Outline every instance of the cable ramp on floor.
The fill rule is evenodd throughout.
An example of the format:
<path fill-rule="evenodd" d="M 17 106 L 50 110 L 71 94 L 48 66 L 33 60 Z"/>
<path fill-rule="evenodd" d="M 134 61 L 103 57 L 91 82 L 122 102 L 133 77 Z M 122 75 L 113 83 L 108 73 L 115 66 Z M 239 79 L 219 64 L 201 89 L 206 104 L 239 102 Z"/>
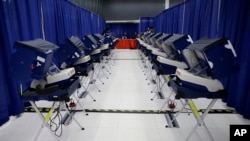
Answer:
<path fill-rule="evenodd" d="M 85 109 L 85 112 L 94 113 L 126 113 L 143 114 L 160 114 L 173 113 L 173 114 L 178 112 L 179 111 L 167 110 L 161 110 L 163 111 L 155 110 L 140 110 L 122 109 Z M 236 114 L 237 112 L 233 109 L 212 109 L 208 112 L 211 114 Z M 50 108 L 44 107 L 42 108 L 38 108 L 40 112 L 41 112 L 45 113 L 50 111 Z M 35 110 L 31 107 L 26 107 L 24 110 L 24 112 L 35 112 Z M 198 111 L 202 113 L 205 112 L 205 109 L 201 109 Z M 72 111 L 76 112 L 80 112 L 83 110 L 72 110 Z"/>
<path fill-rule="evenodd" d="M 178 122 L 175 118 L 175 114 L 179 111 L 169 110 L 138 110 L 120 109 L 85 109 L 84 112 L 88 113 L 112 113 L 129 114 L 160 114 L 164 115 L 165 118 L 167 122 L 168 123 L 164 126 L 167 128 L 178 128 L 180 127 Z M 209 112 L 209 113 L 214 114 L 231 114 L 236 113 L 235 110 L 229 109 L 211 109 Z M 44 107 L 42 108 L 38 108 L 38 110 L 42 113 L 49 113 L 50 109 L 51 108 Z M 36 112 L 34 111 L 36 110 L 31 107 L 26 107 L 25 110 L 25 112 Z M 84 111 L 82 110 L 72 110 L 70 111 L 74 113 L 78 112 L 82 112 Z M 206 109 L 202 109 L 198 111 L 204 114 L 205 110 Z M 187 114 L 190 114 L 191 112 L 188 108 L 186 111 Z M 181 112 L 184 113 L 186 113 L 185 112 Z"/>

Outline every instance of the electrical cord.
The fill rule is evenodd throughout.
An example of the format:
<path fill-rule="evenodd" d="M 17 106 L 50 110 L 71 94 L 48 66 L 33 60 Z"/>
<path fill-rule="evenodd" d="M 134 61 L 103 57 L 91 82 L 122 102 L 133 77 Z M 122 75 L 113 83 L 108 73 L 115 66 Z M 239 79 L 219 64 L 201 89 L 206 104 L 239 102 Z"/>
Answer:
<path fill-rule="evenodd" d="M 54 115 L 50 118 L 49 123 L 50 130 L 58 137 L 60 137 L 62 134 L 62 126 L 61 122 L 62 120 L 62 116 L 60 112 L 60 105 L 59 108 L 56 109 L 55 114 L 52 114 Z"/>
<path fill-rule="evenodd" d="M 54 114 L 50 117 L 49 123 L 49 127 L 52 132 L 58 137 L 60 137 L 62 135 L 62 119 L 63 119 L 62 115 L 60 111 L 61 111 L 61 104 L 59 104 L 59 107 L 54 110 Z M 70 109 L 69 108 L 68 104 L 65 102 L 66 107 L 68 112 L 65 113 L 68 114 L 69 114 L 67 118 L 70 118 L 66 120 L 68 121 L 64 123 L 63 123 L 66 127 L 67 126 L 72 122 L 73 117 L 72 116 L 74 115 L 71 115 L 72 113 Z M 54 104 L 53 105 L 54 107 Z"/>

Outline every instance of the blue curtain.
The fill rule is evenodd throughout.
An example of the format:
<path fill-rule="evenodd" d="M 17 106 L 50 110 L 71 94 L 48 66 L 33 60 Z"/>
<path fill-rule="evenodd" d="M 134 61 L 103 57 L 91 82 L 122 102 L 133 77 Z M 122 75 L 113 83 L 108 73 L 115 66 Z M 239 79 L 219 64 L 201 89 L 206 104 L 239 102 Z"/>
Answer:
<path fill-rule="evenodd" d="M 67 2 L 60 0 L 52 0 L 54 1 L 48 0 L 42 0 L 43 13 L 44 23 L 44 27 L 45 39 L 52 42 L 56 44 L 60 44 L 64 42 L 65 38 L 74 35 L 78 35 L 76 36 L 82 35 L 81 30 L 82 32 L 82 28 L 80 28 L 79 21 L 81 18 L 78 17 L 82 15 L 80 15 L 77 6 L 69 2 Z"/>
<path fill-rule="evenodd" d="M 84 35 L 96 33 L 100 33 L 104 30 L 105 26 L 105 20 L 92 12 L 89 11 L 75 5 L 73 3 L 61 0 L 42 0 L 44 23 L 45 39 L 52 42 L 57 44 L 61 44 L 64 40 L 64 39 L 73 35 L 77 35 L 81 38 L 85 36 Z"/>
<path fill-rule="evenodd" d="M 185 4 L 184 23 L 183 27 L 184 25 L 183 33 L 185 34 L 189 34 L 192 38 L 194 40 L 201 39 L 199 38 L 205 37 L 212 38 L 216 37 L 217 31 L 218 15 L 218 11 L 219 1 L 217 0 L 207 0 L 203 1 L 195 0 L 188 0 L 183 4 Z"/>
<path fill-rule="evenodd" d="M 106 28 L 106 22 L 104 18 L 100 17 L 99 18 L 99 31 L 97 32 L 102 33 Z"/>
<path fill-rule="evenodd" d="M 164 11 L 162 12 L 158 15 L 155 17 L 155 21 L 154 26 L 155 32 L 163 32 L 162 26 L 165 24 L 162 24 L 163 20 L 164 20 L 164 16 L 163 15 Z"/>
<path fill-rule="evenodd" d="M 250 119 L 250 91 L 249 87 L 250 83 L 250 61 L 249 63 L 250 57 L 250 47 L 249 49 L 250 41 L 249 39 L 250 35 L 250 8 L 249 10 L 250 0 L 242 0 L 238 1 L 232 0 L 221 0 L 220 17 L 218 32 L 218 37 L 228 37 L 231 41 L 237 53 L 237 59 L 235 63 L 239 68 L 229 79 L 229 84 L 228 88 L 229 94 L 226 101 L 228 106 L 234 107 L 241 114 L 246 118 Z"/>
<path fill-rule="evenodd" d="M 64 15 L 63 20 L 64 18 L 64 23 L 65 25 L 63 27 L 65 30 L 66 31 L 65 36 L 64 38 L 69 37 L 73 35 L 77 35 L 78 37 L 78 33 L 80 30 L 80 25 L 78 25 L 78 19 L 79 19 L 77 11 L 78 7 L 75 5 L 71 3 L 67 2 L 68 3 L 64 3 Z"/>
<path fill-rule="evenodd" d="M 24 111 L 23 110 L 24 105 L 19 96 L 20 96 L 19 84 L 22 83 L 15 80 L 10 72 L 9 66 L 11 66 L 10 60 L 11 58 L 11 54 L 14 50 L 13 46 L 15 41 L 20 40 L 29 40 L 42 37 L 41 31 L 40 2 L 31 0 L 21 0 L 11 1 L 8 0 L 0 2 L 0 16 L 1 20 L 0 25 L 0 38 L 1 36 L 0 45 L 0 83 L 1 87 L 0 92 L 0 126 L 8 120 L 10 115 L 17 115 Z"/>
<path fill-rule="evenodd" d="M 179 4 L 177 5 L 166 10 L 165 10 L 161 13 L 155 17 L 155 30 L 156 32 L 173 33 L 182 33 L 183 18 L 183 14 L 184 4 Z"/>
<path fill-rule="evenodd" d="M 94 33 L 98 33 L 99 29 L 98 31 L 98 16 L 93 13 L 91 13 L 91 17 L 92 27 L 92 32 Z"/>
<path fill-rule="evenodd" d="M 116 37 L 121 38 L 125 32 L 127 37 L 128 38 L 132 38 L 134 34 L 137 34 L 138 32 L 138 24 L 136 23 L 109 23 L 111 24 L 107 24 L 107 26 L 110 30 L 110 32 L 114 34 Z"/>
<path fill-rule="evenodd" d="M 161 13 L 155 17 L 155 32 L 176 33 L 189 34 L 195 40 L 199 39 L 206 36 L 211 38 L 215 37 L 217 33 L 217 29 L 218 11 L 219 1 L 209 0 L 202 1 L 194 0 L 187 0 L 187 1 L 165 10 Z"/>
<path fill-rule="evenodd" d="M 93 33 L 92 31 L 92 27 L 91 23 L 92 25 L 91 16 L 91 12 L 86 10 L 82 10 L 81 13 L 81 25 L 83 28 L 83 35 L 85 35 Z M 81 37 L 83 37 L 82 35 Z"/>
<path fill-rule="evenodd" d="M 95 14 L 94 13 L 87 10 L 79 7 L 78 10 L 78 28 L 80 33 L 78 33 L 79 37 L 83 37 L 85 35 L 89 34 L 102 33 L 103 31 L 106 27 L 106 20 L 103 18 Z"/>
<path fill-rule="evenodd" d="M 91 15 L 92 33 L 102 33 L 105 29 L 106 25 L 106 21 L 101 17 L 93 13 Z"/>
<path fill-rule="evenodd" d="M 78 35 L 80 38 L 84 37 L 84 35 L 90 34 L 92 33 L 92 29 L 91 20 L 90 21 L 91 17 L 91 12 L 86 10 L 82 8 L 78 8 L 78 23 L 79 21 L 78 25 L 80 29 Z"/>
<path fill-rule="evenodd" d="M 61 2 L 57 0 L 52 0 L 54 1 L 48 0 L 42 0 L 42 7 L 44 23 L 44 28 L 45 40 L 52 42 L 56 44 L 62 42 L 65 36 L 64 24 L 63 19 L 64 16 L 63 11 L 63 7 Z"/>
<path fill-rule="evenodd" d="M 54 1 L 48 0 L 42 0 L 43 13 L 44 23 L 44 27 L 45 39 L 56 44 L 61 44 L 67 36 L 68 37 L 69 37 L 73 35 L 81 35 L 81 31 L 82 31 L 80 28 L 79 21 L 81 18 L 78 17 L 81 16 L 78 11 L 78 7 L 70 2 L 66 2 L 61 0 L 52 0 Z"/>
<path fill-rule="evenodd" d="M 147 31 L 147 28 L 151 26 L 154 27 L 155 21 L 155 17 L 140 17 L 139 32 L 143 32 Z"/>

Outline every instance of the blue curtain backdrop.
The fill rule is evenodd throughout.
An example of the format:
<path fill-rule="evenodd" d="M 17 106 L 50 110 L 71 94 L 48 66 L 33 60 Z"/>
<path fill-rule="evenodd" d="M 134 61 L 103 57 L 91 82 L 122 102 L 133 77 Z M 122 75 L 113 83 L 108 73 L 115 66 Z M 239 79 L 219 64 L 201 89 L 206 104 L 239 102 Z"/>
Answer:
<path fill-rule="evenodd" d="M 73 35 L 78 35 L 76 36 L 80 35 L 77 33 L 79 32 L 81 28 L 80 29 L 80 25 L 78 25 L 78 13 L 77 8 L 79 8 L 75 5 L 71 3 L 63 3 L 65 4 L 64 7 L 64 15 L 67 15 L 63 17 L 64 21 L 64 25 L 63 27 L 66 31 L 65 36 L 66 37 L 64 38 L 69 37 Z"/>
<path fill-rule="evenodd" d="M 198 0 L 186 0 L 186 2 L 182 3 L 170 8 L 165 10 L 161 13 L 155 17 L 155 32 L 174 33 L 190 34 L 194 41 L 203 37 L 207 37 L 212 38 L 216 36 L 217 32 L 218 15 L 218 11 L 219 1 L 211 0 L 200 1 Z"/>
<path fill-rule="evenodd" d="M 177 5 L 166 10 L 165 10 L 161 13 L 155 17 L 155 32 L 172 33 L 182 33 L 183 17 L 184 4 L 179 4 Z"/>
<path fill-rule="evenodd" d="M 228 89 L 229 89 L 229 93 L 228 97 L 226 101 L 229 106 L 236 108 L 236 110 L 246 118 L 250 119 L 250 91 L 249 87 L 250 83 L 250 61 L 249 63 L 250 57 L 250 47 L 249 49 L 250 41 L 249 39 L 250 35 L 250 10 L 249 8 L 250 4 L 250 0 L 242 0 L 238 1 L 232 0 L 221 0 L 220 16 L 220 20 L 218 30 L 218 37 L 228 37 L 231 41 L 237 53 L 237 59 L 235 63 L 239 68 L 237 72 L 236 72 L 230 77 Z"/>
<path fill-rule="evenodd" d="M 106 28 L 106 20 L 104 18 L 100 17 L 99 18 L 99 33 L 102 33 Z"/>
<path fill-rule="evenodd" d="M 92 27 L 91 23 L 92 25 L 91 16 L 91 12 L 86 10 L 81 10 L 80 14 L 81 18 L 79 19 L 81 19 L 81 23 L 79 25 L 83 28 L 82 32 L 84 32 L 81 34 L 85 35 L 93 33 L 92 31 Z M 82 36 L 81 36 L 79 37 L 84 37 Z"/>
<path fill-rule="evenodd" d="M 21 100 L 19 94 L 20 96 L 19 84 L 24 83 L 23 86 L 26 87 L 29 85 L 27 83 L 17 81 L 16 79 L 12 77 L 9 66 L 11 66 L 10 60 L 11 58 L 11 54 L 14 50 L 13 46 L 15 41 L 20 40 L 30 40 L 38 38 L 43 38 L 43 33 L 46 40 L 50 41 L 56 44 L 59 44 L 63 42 L 65 38 L 70 36 L 75 35 L 82 37 L 87 34 L 100 33 L 104 30 L 105 26 L 105 19 L 96 15 L 91 12 L 77 6 L 68 1 L 64 0 L 5 0 L 0 2 L 0 38 L 1 36 L 0 45 L 0 87 L 1 85 L 0 94 L 0 126 L 4 123 L 9 120 L 9 116 L 13 115 L 17 115 L 23 112 L 24 108 L 24 104 Z"/>
<path fill-rule="evenodd" d="M 155 17 L 140 17 L 139 32 L 141 33 L 142 32 L 146 32 L 149 26 L 150 28 L 150 26 L 154 27 L 155 21 Z"/>
<path fill-rule="evenodd" d="M 138 34 L 138 24 L 136 23 L 110 23 L 106 25 L 108 26 L 107 27 L 111 30 L 109 31 L 114 34 L 116 37 L 121 38 L 124 33 L 126 33 L 127 38 L 132 38 L 135 33 Z"/>
<path fill-rule="evenodd" d="M 105 20 L 101 17 L 89 11 L 77 6 L 70 2 L 66 2 L 62 0 L 42 0 L 42 4 L 43 10 L 45 38 L 47 40 L 57 44 L 61 44 L 64 40 L 64 39 L 73 35 L 77 35 L 81 38 L 85 35 L 89 34 L 98 33 L 102 33 L 106 26 L 105 24 Z"/>
<path fill-rule="evenodd" d="M 92 31 L 93 33 L 97 33 L 98 31 L 98 16 L 93 13 L 91 13 L 91 17 L 92 25 L 91 23 L 92 27 Z"/>
<path fill-rule="evenodd" d="M 10 1 L 6 0 L 0 2 L 0 19 L 1 17 L 0 26 L 0 38 L 1 36 L 0 45 L 0 83 L 1 87 L 0 92 L 0 126 L 8 120 L 10 115 L 17 115 L 24 111 L 23 110 L 24 105 L 19 96 L 19 82 L 15 80 L 10 72 L 10 68 L 11 64 L 10 61 L 11 57 L 11 53 L 14 51 L 13 46 L 15 41 L 20 40 L 28 40 L 41 37 L 41 25 L 40 18 L 41 20 L 40 13 L 40 5 L 39 1 L 27 0 L 22 0 Z"/>
<path fill-rule="evenodd" d="M 184 34 L 188 34 L 192 37 L 194 41 L 204 37 L 212 38 L 216 37 L 217 31 L 218 16 L 218 12 L 219 0 L 206 0 L 202 1 L 196 0 L 188 0 L 184 3 L 185 9 L 183 26 L 184 26 L 183 32 Z"/>
<path fill-rule="evenodd" d="M 66 32 L 64 28 L 64 22 L 63 17 L 64 19 L 63 6 L 63 1 L 53 0 L 42 0 L 42 5 L 43 17 L 44 23 L 43 21 L 44 27 L 45 40 L 52 42 L 57 44 L 58 43 L 62 42 L 64 40 Z M 64 15 L 68 17 L 71 15 Z M 69 24 L 68 26 L 70 26 Z"/>

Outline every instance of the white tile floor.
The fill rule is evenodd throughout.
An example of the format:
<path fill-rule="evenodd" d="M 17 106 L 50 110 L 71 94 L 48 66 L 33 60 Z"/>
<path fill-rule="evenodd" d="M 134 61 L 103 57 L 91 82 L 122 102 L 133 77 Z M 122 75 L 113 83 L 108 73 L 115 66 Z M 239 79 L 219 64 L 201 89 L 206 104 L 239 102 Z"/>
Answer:
<path fill-rule="evenodd" d="M 69 126 L 63 126 L 63 133 L 59 140 L 66 141 L 80 141 L 84 140 L 89 141 L 167 141 L 184 141 L 195 125 L 196 121 L 192 114 L 190 115 L 183 113 L 177 118 L 180 128 L 164 128 L 167 123 L 164 114 L 148 114 L 102 113 L 91 113 L 87 116 L 81 112 L 77 112 L 74 116 L 86 130 L 81 131 L 74 121 Z M 94 87 L 90 87 L 90 90 L 97 101 L 95 102 L 88 96 L 80 101 L 86 109 L 119 109 L 142 110 L 159 110 L 159 109 L 165 101 L 160 99 L 150 100 L 154 94 L 150 92 L 154 86 L 153 84 L 147 85 L 149 81 L 144 79 L 147 77 L 142 73 L 142 68 L 138 65 L 139 59 L 138 54 L 138 50 L 119 50 L 115 50 L 116 56 L 115 64 L 111 70 L 112 73 L 109 79 L 102 77 L 105 83 L 103 86 L 99 81 L 96 82 L 102 91 L 100 93 L 95 90 Z M 18 140 L 33 141 L 41 125 L 41 121 L 36 113 L 23 113 L 20 117 L 13 120 L 0 128 L 0 141 L 14 141 Z M 216 141 L 229 141 L 229 126 L 232 124 L 250 124 L 250 120 L 243 119 L 241 115 L 235 114 L 210 114 L 204 119 L 212 135 Z M 210 139 L 203 128 L 201 128 L 192 136 L 190 140 L 195 141 L 209 141 Z M 36 141 L 54 141 L 55 139 L 49 132 L 47 128 L 43 128 Z M 206 104 L 209 100 L 203 99 L 194 100 L 199 108 L 205 108 Z M 213 108 L 229 108 L 219 100 Z M 41 101 L 36 103 L 42 107 L 50 105 L 50 103 L 43 101 Z M 170 89 L 166 87 L 164 90 L 164 95 L 169 95 Z M 180 109 L 180 103 L 178 103 L 177 109 Z"/>

